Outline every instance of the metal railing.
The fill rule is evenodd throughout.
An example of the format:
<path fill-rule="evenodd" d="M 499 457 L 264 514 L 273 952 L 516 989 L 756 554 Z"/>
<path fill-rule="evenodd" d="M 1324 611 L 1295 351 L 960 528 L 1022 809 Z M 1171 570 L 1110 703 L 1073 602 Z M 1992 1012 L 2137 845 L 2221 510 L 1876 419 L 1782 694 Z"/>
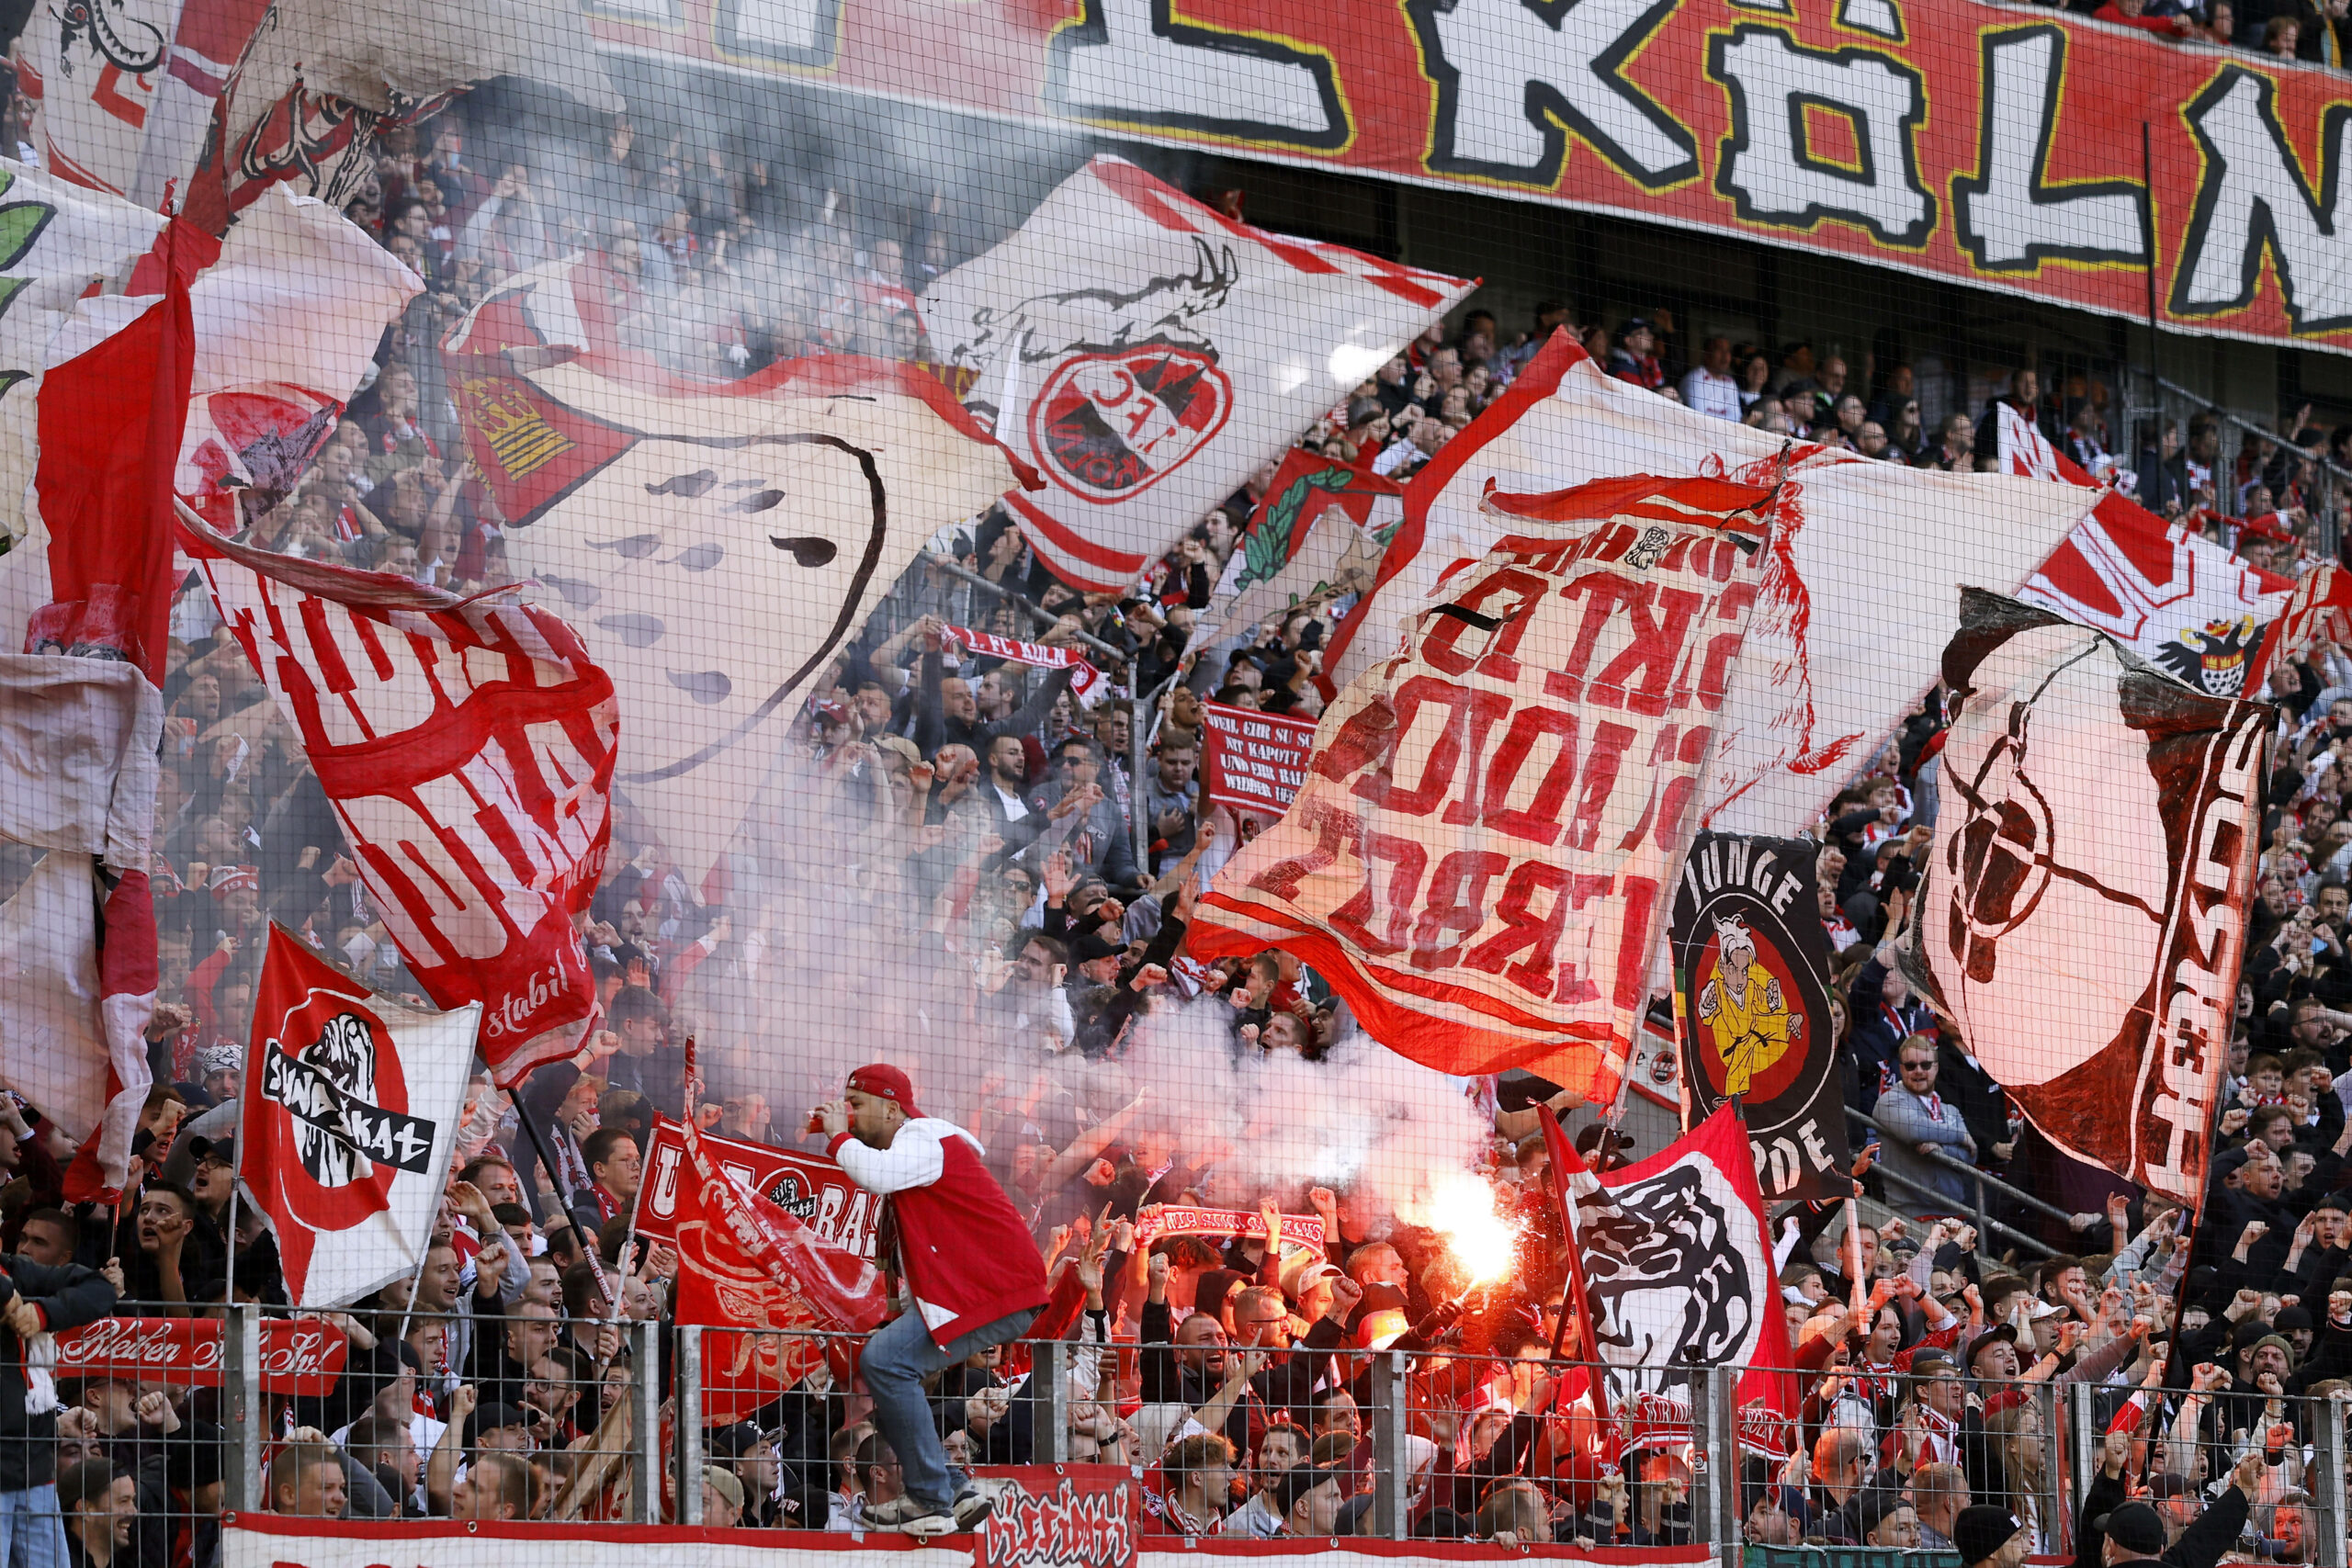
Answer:
<path fill-rule="evenodd" d="M 1188 1421 L 1245 1438 L 1239 1452 L 1207 1448 L 1235 1475 L 1204 1504 L 1221 1520 L 1288 1504 L 1285 1534 L 1713 1547 L 1729 1568 L 1743 1548 L 1846 1568 L 1933 1553 L 1915 1526 L 1951 1523 L 1956 1489 L 2028 1521 L 2037 1553 L 2068 1554 L 2097 1488 L 2148 1492 L 2176 1532 L 2207 1506 L 2247 1507 L 2240 1542 L 2256 1557 L 2346 1568 L 2346 1423 L 2352 1388 L 2298 1398 L 2249 1382 L 2185 1393 L 2155 1386 L 2132 1338 L 2106 1338 L 2058 1371 L 2027 1331 L 2018 1368 L 1959 1366 L 1973 1334 L 1951 1325 L 1898 1366 L 1860 1364 L 1828 1311 L 1796 1337 L 1816 1370 L 1755 1375 L 1736 1366 L 1603 1366 L 1557 1359 L 1512 1316 L 1487 1320 L 1474 1337 L 1488 1348 L 1364 1348 L 1317 1325 L 1236 1382 L 1230 1347 L 1091 1337 L 1021 1341 L 947 1370 L 932 1396 L 956 1469 L 1095 1464 L 1179 1489 L 1166 1441 Z M 287 1318 L 241 1305 L 227 1310 L 217 1359 L 156 1359 L 144 1332 L 114 1333 L 111 1359 L 61 1365 L 61 1475 L 101 1447 L 141 1483 L 138 1529 L 193 1536 L 192 1568 L 209 1568 L 204 1537 L 222 1511 L 480 1518 L 512 1455 L 531 1475 L 523 1519 L 814 1528 L 839 1511 L 855 1520 L 897 1469 L 838 1382 L 849 1337 L 518 1317 L 415 1314 L 408 1342 L 434 1360 L 413 1389 L 437 1414 L 368 1425 L 413 1391 L 359 1342 L 289 1371 Z M 372 1337 L 399 1333 L 400 1314 L 290 1325 Z M 60 1529 L 88 1529 L 90 1475 L 75 1475 L 59 1508 Z M 287 1470 L 292 1450 L 342 1468 L 340 1489 Z M 723 1519 L 706 1514 L 706 1476 L 732 1475 Z M 322 1410 L 368 1413 L 333 1432 L 300 1433 Z M 410 1427 L 435 1434 L 434 1461 L 401 1450 Z M 1321 1476 L 1301 1502 L 1284 1474 L 1301 1465 Z M 2117 1429 L 2128 1477 L 2101 1482 Z M 209 1472 L 220 1481 L 217 1510 L 200 1484 Z M 528 1382 L 493 1389 L 492 1368 Z"/>
<path fill-rule="evenodd" d="M 1981 1236 L 2003 1236 L 2041 1259 L 2058 1256 L 2057 1250 L 2032 1235 L 1991 1217 L 1986 1192 L 1995 1190 L 2009 1202 L 2071 1225 L 2073 1215 L 1977 1168 L 1934 1150 L 1911 1149 L 1911 1156 L 1959 1175 L 1972 1182 L 1974 1195 L 1973 1220 Z M 1872 1166 L 1873 1173 L 1918 1198 L 1939 1203 L 1945 1201 L 1944 1195 L 1892 1170 L 1882 1161 Z M 1898 1136 L 1867 1113 L 1848 1106 L 1846 1115 L 1890 1139 Z"/>

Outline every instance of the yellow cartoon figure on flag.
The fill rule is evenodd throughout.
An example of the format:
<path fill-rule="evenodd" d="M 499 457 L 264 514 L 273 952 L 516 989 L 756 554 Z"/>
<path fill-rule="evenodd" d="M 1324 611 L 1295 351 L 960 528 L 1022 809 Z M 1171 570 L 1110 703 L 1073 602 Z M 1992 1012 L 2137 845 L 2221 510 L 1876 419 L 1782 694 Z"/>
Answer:
<path fill-rule="evenodd" d="M 1755 1078 L 1776 1064 L 1804 1033 L 1804 1017 L 1789 1010 L 1779 982 L 1756 963 L 1755 942 L 1742 919 L 1735 917 L 1715 921 L 1720 955 L 1716 976 L 1702 987 L 1696 1000 L 1699 1018 L 1711 1028 L 1716 1051 L 1725 1068 L 1725 1094 L 1746 1095 Z"/>

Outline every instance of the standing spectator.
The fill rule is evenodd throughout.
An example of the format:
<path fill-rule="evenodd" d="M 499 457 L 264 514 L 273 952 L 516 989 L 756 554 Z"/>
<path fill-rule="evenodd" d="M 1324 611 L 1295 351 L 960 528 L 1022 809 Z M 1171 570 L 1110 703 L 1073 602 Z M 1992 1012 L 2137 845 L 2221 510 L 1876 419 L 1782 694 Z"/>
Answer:
<path fill-rule="evenodd" d="M 938 1429 L 923 1393 L 922 1378 L 1022 1334 L 1048 1299 L 1043 1265 L 1021 1218 L 981 1161 L 978 1142 L 952 1123 L 921 1116 L 905 1072 L 877 1064 L 851 1074 L 845 1099 L 819 1107 L 816 1119 L 828 1139 L 827 1152 L 860 1187 L 886 1197 L 884 1257 L 894 1247 L 910 1307 L 869 1338 L 861 1362 L 879 1428 L 899 1458 L 908 1495 L 875 1522 L 922 1537 L 971 1528 L 994 1506 L 994 1491 L 969 1481 L 953 1495 Z"/>
<path fill-rule="evenodd" d="M 115 1307 L 116 1291 L 95 1270 L 74 1264 L 44 1264 L 18 1253 L 0 1257 L 0 1289 L 8 1292 L 0 1310 L 0 1541 L 6 1541 L 5 1568 L 61 1568 L 66 1555 L 54 1470 L 57 1427 L 54 1402 L 37 1413 L 28 1409 L 27 1342 L 38 1334 L 77 1328 L 106 1316 Z M 113 1484 L 86 1477 L 91 1499 Z"/>
<path fill-rule="evenodd" d="M 1905 1041 L 1898 1055 L 1899 1084 L 1879 1097 L 1871 1114 L 1887 1132 L 1883 1159 L 1889 1176 L 1905 1179 L 1902 1184 L 1890 1183 L 1889 1201 L 1905 1213 L 1916 1215 L 1966 1212 L 1973 1208 L 1973 1193 L 1967 1179 L 1925 1157 L 1933 1153 L 1967 1163 L 1975 1160 L 1976 1148 L 1959 1107 L 1935 1092 L 1939 1063 L 1937 1044 L 1932 1035 L 1915 1035 Z"/>
<path fill-rule="evenodd" d="M 1638 316 L 1623 321 L 1617 334 L 1617 347 L 1607 352 L 1606 365 L 1609 375 L 1654 391 L 1668 386 L 1665 371 L 1656 353 L 1656 331 L 1651 321 Z"/>

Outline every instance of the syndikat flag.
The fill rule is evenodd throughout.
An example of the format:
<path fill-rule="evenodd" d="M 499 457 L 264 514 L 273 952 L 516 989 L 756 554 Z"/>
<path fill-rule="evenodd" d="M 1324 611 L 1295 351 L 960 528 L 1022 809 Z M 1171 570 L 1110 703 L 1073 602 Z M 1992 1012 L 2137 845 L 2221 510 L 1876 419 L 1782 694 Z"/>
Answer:
<path fill-rule="evenodd" d="M 467 1091 L 481 1008 L 475 1004 L 447 1013 L 418 1011 L 373 992 L 310 951 L 297 935 L 272 924 L 257 990 L 237 1138 L 238 1176 L 276 1232 L 289 1302 L 297 1308 L 345 1305 L 413 1273 L 430 1240 Z"/>

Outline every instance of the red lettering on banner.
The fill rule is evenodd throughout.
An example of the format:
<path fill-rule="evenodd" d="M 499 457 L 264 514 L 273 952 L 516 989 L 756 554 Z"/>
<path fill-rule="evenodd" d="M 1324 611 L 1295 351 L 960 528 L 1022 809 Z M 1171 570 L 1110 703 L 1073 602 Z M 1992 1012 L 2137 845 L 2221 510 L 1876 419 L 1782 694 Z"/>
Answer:
<path fill-rule="evenodd" d="M 1299 881 L 1307 875 L 1332 866 L 1348 841 L 1362 835 L 1362 819 L 1351 813 L 1328 805 L 1318 805 L 1312 812 L 1307 825 L 1317 833 L 1317 843 L 1306 853 L 1276 862 L 1250 879 L 1251 889 L 1283 898 L 1296 898 Z"/>
<path fill-rule="evenodd" d="M 1632 625 L 1632 642 L 1593 680 L 1589 700 L 1603 705 L 1621 706 L 1649 717 L 1661 716 L 1668 709 L 1668 685 L 1679 663 L 1691 624 L 1705 601 L 1695 592 L 1643 583 L 1621 595 Z M 1634 683 L 1636 671 L 1643 672 L 1639 685 Z"/>
<path fill-rule="evenodd" d="M 1453 1072 L 1521 1066 L 1607 1094 L 1637 1018 L 1665 882 L 1713 735 L 1700 693 L 1720 705 L 1724 673 L 1753 606 L 1760 563 L 1713 536 L 1708 522 L 1734 489 L 1712 479 L 1687 493 L 1710 510 L 1691 515 L 1632 503 L 1649 494 L 1686 495 L 1677 481 L 1641 479 L 1576 492 L 1608 510 L 1597 520 L 1560 504 L 1447 579 L 1453 616 L 1423 611 L 1404 655 L 1375 667 L 1336 700 L 1292 814 L 1240 849 L 1193 927 L 1193 951 L 1204 957 L 1252 952 L 1282 931 L 1396 1049 Z"/>
<path fill-rule="evenodd" d="M 1449 675 L 1463 675 L 1476 666 L 1478 674 L 1504 682 L 1517 681 L 1521 668 L 1513 655 L 1532 619 L 1526 613 L 1548 590 L 1545 581 L 1526 571 L 1507 570 L 1484 581 L 1453 602 L 1453 607 L 1498 620 L 1503 624 L 1488 632 L 1492 639 L 1485 652 L 1475 659 L 1459 650 L 1460 639 L 1468 631 L 1482 629 L 1455 615 L 1440 613 L 1432 616 L 1434 627 L 1423 642 L 1422 656 L 1430 665 Z M 1505 592 L 1515 596 L 1510 604 L 1492 608 L 1492 600 Z"/>
<path fill-rule="evenodd" d="M 1496 724 L 1510 715 L 1512 704 L 1510 692 L 1480 691 L 1475 694 L 1465 748 L 1468 764 L 1459 794 L 1442 818 L 1449 825 L 1466 826 L 1478 820 L 1482 774 L 1487 738 Z"/>
<path fill-rule="evenodd" d="M 1570 603 L 1585 600 L 1585 614 L 1567 655 L 1558 671 L 1545 672 L 1544 693 L 1548 696 L 1572 705 L 1583 700 L 1584 677 L 1608 622 L 1621 602 L 1630 596 L 1639 595 L 1645 601 L 1652 590 L 1650 584 L 1631 582 L 1612 572 L 1595 570 L 1570 582 L 1558 591 L 1561 598 Z"/>
<path fill-rule="evenodd" d="M 1710 713 L 1720 711 L 1726 694 L 1729 671 L 1744 643 L 1746 621 L 1758 591 L 1754 583 L 1734 584 L 1716 597 L 1713 620 L 1731 621 L 1741 629 L 1715 634 L 1707 643 L 1697 692 L 1699 703 Z M 1736 548 L 1726 542 L 1722 547 L 1728 552 Z"/>
<path fill-rule="evenodd" d="M 1427 856 L 1425 847 L 1416 840 L 1387 833 L 1367 832 L 1362 846 L 1365 876 L 1362 887 L 1331 915 L 1332 927 L 1369 953 L 1387 956 L 1405 950 L 1405 930 L 1415 907 Z M 1373 866 L 1375 862 L 1388 864 L 1386 937 L 1375 937 L 1363 924 L 1374 910 Z"/>
<path fill-rule="evenodd" d="M 1577 724 L 1575 715 L 1549 708 L 1529 707 L 1516 714 L 1496 753 L 1481 802 L 1480 823 L 1498 831 L 1542 845 L 1553 844 L 1561 833 L 1560 812 L 1576 776 Z M 1506 803 L 1537 739 L 1547 735 L 1558 738 L 1559 747 L 1525 809 L 1509 807 Z"/>
<path fill-rule="evenodd" d="M 1566 846 L 1579 852 L 1589 852 L 1599 840 L 1602 815 L 1613 793 L 1625 751 L 1640 732 L 1627 726 L 1604 721 L 1595 726 L 1591 744 L 1583 765 L 1584 789 L 1573 822 L 1566 834 Z"/>
<path fill-rule="evenodd" d="M 1071 1467 L 1072 1474 L 1039 1466 L 1018 1468 L 1007 1472 L 1019 1481 L 1018 1490 L 1000 1501 L 978 1532 L 973 1568 L 1133 1568 L 1138 1547 L 1140 1496 L 1126 1474 L 1098 1466 Z"/>
<path fill-rule="evenodd" d="M 1399 688 L 1395 704 L 1396 724 L 1390 734 L 1390 749 L 1378 766 L 1358 777 L 1351 793 L 1374 807 L 1414 817 L 1430 815 L 1447 796 L 1468 739 L 1468 725 L 1476 693 L 1430 676 L 1415 676 Z M 1425 704 L 1443 702 L 1449 710 L 1444 728 L 1430 748 L 1418 785 L 1410 790 L 1399 790 L 1390 772 L 1399 745 Z"/>
<path fill-rule="evenodd" d="M 1497 851 L 1456 851 L 1442 859 L 1431 878 L 1426 907 L 1416 931 L 1410 962 L 1417 969 L 1430 970 L 1453 962 L 1463 942 L 1487 923 L 1486 894 L 1488 884 L 1507 868 L 1510 857 Z M 1449 931 L 1460 933 L 1453 942 L 1442 943 L 1440 939 Z"/>

